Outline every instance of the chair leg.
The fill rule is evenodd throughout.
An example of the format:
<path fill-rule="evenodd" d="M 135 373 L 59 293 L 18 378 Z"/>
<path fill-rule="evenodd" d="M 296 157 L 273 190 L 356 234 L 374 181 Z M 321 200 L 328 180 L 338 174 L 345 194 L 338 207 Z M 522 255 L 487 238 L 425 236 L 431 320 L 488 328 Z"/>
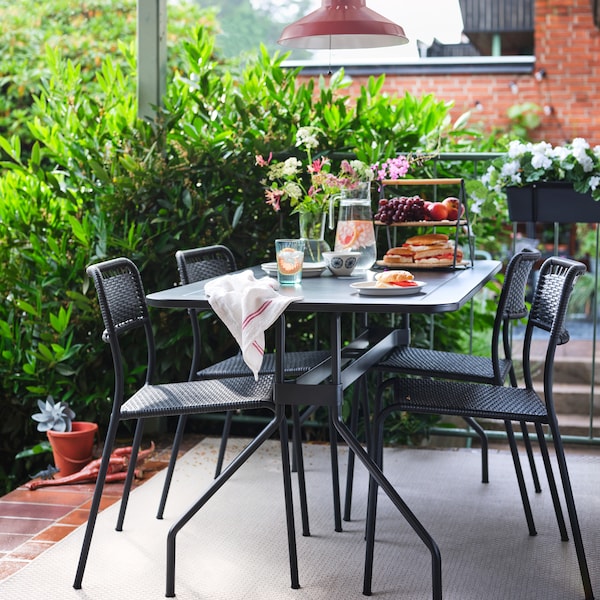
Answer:
<path fill-rule="evenodd" d="M 297 432 L 301 432 L 301 428 L 309 417 L 315 413 L 319 406 L 310 406 L 305 410 L 303 411 L 299 418 L 299 424 L 294 426 L 292 433 L 292 441 L 294 440 Z M 292 472 L 297 472 L 298 468 L 297 465 L 296 453 L 295 449 L 296 445 L 292 443 Z"/>
<path fill-rule="evenodd" d="M 132 450 L 128 467 L 126 478 L 124 485 L 120 508 L 116 528 L 117 532 L 122 530 L 130 492 L 133 482 L 139 449 L 141 445 L 144 426 L 144 420 L 138 419 L 136 427 L 134 437 L 132 444 Z"/>
<path fill-rule="evenodd" d="M 513 429 L 511 421 L 505 421 L 505 426 L 517 479 L 529 532 L 531 536 L 537 535 L 530 504 L 525 483 Z"/>
<path fill-rule="evenodd" d="M 178 420 L 178 424 L 173 442 L 170 459 L 168 465 L 158 510 L 156 518 L 159 519 L 163 518 L 166 503 L 178 454 L 181 442 L 183 438 L 185 428 L 187 420 L 187 415 L 181 415 Z"/>
<path fill-rule="evenodd" d="M 540 423 L 536 423 L 535 425 L 543 461 L 547 477 L 550 492 L 557 520 L 557 522 L 562 541 L 568 541 L 569 537 L 567 531 L 563 513 L 554 476 L 543 428 Z"/>
<path fill-rule="evenodd" d="M 291 589 L 300 589 L 298 566 L 295 527 L 293 507 L 290 461 L 288 439 L 287 424 L 283 408 L 277 408 L 283 412 L 279 424 L 282 464 L 284 496 L 286 514 L 286 520 L 288 539 L 288 550 L 290 567 Z M 301 447 L 298 457 L 302 460 Z M 303 465 L 302 467 L 302 473 L 304 473 Z"/>
<path fill-rule="evenodd" d="M 215 473 L 215 478 L 219 476 L 221 472 L 223 465 L 224 458 L 228 441 L 233 415 L 233 411 L 228 411 L 225 415 L 225 419 L 224 423 L 216 466 Z"/>
<path fill-rule="evenodd" d="M 347 472 L 343 520 L 347 522 L 351 521 L 351 510 L 353 486 L 353 481 L 355 461 L 355 454 L 348 448 Z M 360 397 L 361 392 L 360 381 L 356 383 L 353 392 L 349 426 L 352 433 L 356 435 L 358 428 L 358 420 Z"/>
<path fill-rule="evenodd" d="M 277 431 L 283 428 L 282 421 L 285 421 L 285 413 L 278 407 L 278 413 L 262 431 L 234 459 L 213 482 L 208 489 L 171 527 L 167 536 L 166 588 L 165 597 L 175 597 L 175 592 L 176 536 L 186 523 L 196 514 L 254 453 L 261 445 Z M 292 575 L 292 588 L 299 588 L 297 573 L 297 559 L 295 551 L 295 530 L 293 526 L 293 512 L 291 492 L 291 476 L 286 475 L 284 480 L 286 504 L 286 514 L 288 526 L 288 539 L 293 546 L 294 552 L 290 556 L 290 563 Z M 284 472 L 288 472 L 289 468 L 289 456 L 283 465 Z M 282 445 L 282 456 L 286 452 Z M 287 434 L 283 434 L 287 442 Z"/>
<path fill-rule="evenodd" d="M 301 430 L 299 410 L 297 406 L 292 406 L 292 413 L 293 432 L 292 439 L 292 453 L 296 458 L 296 463 L 300 503 L 302 527 L 302 535 L 306 537 L 310 537 L 310 530 L 308 512 L 306 487 L 301 435 Z"/>
<path fill-rule="evenodd" d="M 105 481 L 108 470 L 110 458 L 114 445 L 118 426 L 118 418 L 113 418 L 110 423 L 105 440 L 101 463 L 97 478 L 87 523 L 74 582 L 73 587 L 76 589 L 81 589 L 83 576 L 85 571 L 89 551 L 102 496 Z"/>
<path fill-rule="evenodd" d="M 527 454 L 531 472 L 534 485 L 535 493 L 541 493 L 541 487 L 538 474 L 537 469 L 535 462 L 530 438 L 527 423 L 522 421 L 520 423 L 521 429 L 523 436 L 523 440 L 524 444 Z"/>
<path fill-rule="evenodd" d="M 337 431 L 333 422 L 333 415 L 330 409 L 328 412 L 329 428 L 331 465 L 332 473 L 332 480 L 334 523 L 334 529 L 337 533 L 343 531 L 341 515 L 341 499 L 340 492 L 339 469 L 338 455 L 337 436 Z"/>
<path fill-rule="evenodd" d="M 464 421 L 476 432 L 480 440 L 481 448 L 482 474 L 482 483 L 489 483 L 488 453 L 488 441 L 486 433 L 476 420 L 470 417 L 464 417 Z"/>
<path fill-rule="evenodd" d="M 568 513 L 579 566 L 586 600 L 593 600 L 594 597 L 584 547 L 571 484 L 565 457 L 564 449 L 556 420 L 551 419 L 549 423 L 550 427 L 564 493 Z"/>

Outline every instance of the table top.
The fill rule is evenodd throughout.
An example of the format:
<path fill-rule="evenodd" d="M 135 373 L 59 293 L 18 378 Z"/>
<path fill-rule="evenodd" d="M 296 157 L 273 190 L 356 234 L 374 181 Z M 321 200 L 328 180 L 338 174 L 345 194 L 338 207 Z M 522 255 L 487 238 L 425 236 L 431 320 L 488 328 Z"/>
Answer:
<path fill-rule="evenodd" d="M 453 269 L 437 269 L 414 271 L 415 278 L 427 284 L 415 294 L 396 296 L 369 296 L 360 294 L 351 287 L 352 283 L 374 278 L 374 273 L 368 272 L 366 277 L 336 278 L 327 273 L 319 277 L 305 278 L 300 286 L 279 288 L 280 294 L 294 296 L 303 295 L 302 299 L 292 303 L 287 307 L 287 312 L 330 312 L 384 313 L 388 312 L 405 313 L 425 313 L 430 314 L 457 310 L 470 300 L 489 281 L 501 270 L 502 262 L 493 260 L 477 260 L 472 267 Z M 150 306 L 165 308 L 189 308 L 210 309 L 204 290 L 205 280 L 148 294 L 147 301 Z M 251 268 L 257 278 L 266 276 L 259 266 Z"/>

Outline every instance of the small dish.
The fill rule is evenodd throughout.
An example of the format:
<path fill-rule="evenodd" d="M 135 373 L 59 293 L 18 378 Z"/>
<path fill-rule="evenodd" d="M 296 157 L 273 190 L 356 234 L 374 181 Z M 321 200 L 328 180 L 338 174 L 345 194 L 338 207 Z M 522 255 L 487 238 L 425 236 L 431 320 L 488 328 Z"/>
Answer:
<path fill-rule="evenodd" d="M 407 287 L 402 287 L 398 286 L 390 287 L 376 287 L 376 281 L 363 281 L 350 284 L 350 287 L 358 291 L 359 294 L 373 296 L 390 296 L 413 295 L 419 293 L 422 288 L 426 285 L 426 282 L 418 281 L 414 282 L 418 285 Z"/>
<path fill-rule="evenodd" d="M 360 252 L 344 251 L 333 251 L 329 252 L 323 252 L 323 256 L 327 267 L 335 276 L 342 277 L 346 277 L 351 276 L 356 266 L 361 253 Z"/>
<path fill-rule="evenodd" d="M 318 277 L 325 271 L 326 267 L 325 263 L 321 262 L 317 263 L 304 263 L 302 270 L 302 274 L 303 278 L 307 278 Z M 262 270 L 272 277 L 277 277 L 277 262 L 262 263 L 261 266 Z"/>

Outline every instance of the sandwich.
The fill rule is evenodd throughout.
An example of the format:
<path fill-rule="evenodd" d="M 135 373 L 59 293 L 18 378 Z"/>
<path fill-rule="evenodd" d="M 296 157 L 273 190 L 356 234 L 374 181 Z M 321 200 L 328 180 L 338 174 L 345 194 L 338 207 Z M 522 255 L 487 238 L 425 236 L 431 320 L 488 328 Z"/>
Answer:
<path fill-rule="evenodd" d="M 405 264 L 414 264 L 414 251 L 408 248 L 400 247 L 395 247 L 388 250 L 383 257 L 383 261 L 384 265 L 395 266 Z"/>
<path fill-rule="evenodd" d="M 403 270 L 397 270 L 395 271 L 388 271 L 376 274 L 375 279 L 376 282 L 375 287 L 380 288 L 405 287 L 413 287 L 418 285 L 414 280 L 414 276 L 410 272 Z"/>
<path fill-rule="evenodd" d="M 463 259 L 463 253 L 459 246 L 455 248 L 454 242 L 448 238 L 446 234 L 433 233 L 421 235 L 408 238 L 402 247 L 413 253 L 413 260 L 415 265 L 426 265 L 439 266 L 452 265 L 456 255 L 456 264 L 461 263 Z"/>

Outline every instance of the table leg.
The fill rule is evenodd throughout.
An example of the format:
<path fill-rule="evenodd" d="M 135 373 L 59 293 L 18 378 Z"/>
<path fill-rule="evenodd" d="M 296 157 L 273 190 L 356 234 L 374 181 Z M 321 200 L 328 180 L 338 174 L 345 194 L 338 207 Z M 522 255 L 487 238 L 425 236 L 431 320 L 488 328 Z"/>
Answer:
<path fill-rule="evenodd" d="M 343 421 L 341 414 L 341 405 L 332 409 L 335 427 L 350 449 L 364 465 L 369 473 L 371 479 L 380 486 L 392 502 L 430 551 L 432 559 L 432 600 L 442 600 L 442 583 L 441 554 L 439 548 L 434 540 L 403 500 L 373 459 L 363 448 L 358 439 Z M 341 380 L 341 313 L 334 313 L 331 320 L 332 379 L 333 384 L 339 384 Z M 371 595 L 370 574 L 372 570 L 372 555 L 366 557 L 365 572 L 364 595 Z M 371 531 L 367 530 L 367 536 L 374 533 L 374 522 Z M 367 540 L 367 549 L 374 545 Z M 371 486 L 376 494 L 376 485 Z"/>

